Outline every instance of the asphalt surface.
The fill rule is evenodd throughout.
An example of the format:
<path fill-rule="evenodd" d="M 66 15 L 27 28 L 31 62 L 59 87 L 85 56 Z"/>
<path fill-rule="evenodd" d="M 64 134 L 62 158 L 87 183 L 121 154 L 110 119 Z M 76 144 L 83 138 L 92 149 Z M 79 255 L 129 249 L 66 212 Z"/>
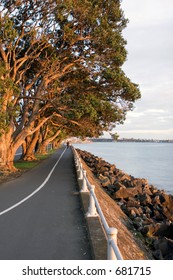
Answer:
<path fill-rule="evenodd" d="M 90 249 L 87 233 L 85 219 L 82 211 L 72 153 L 71 148 L 67 149 L 59 161 L 57 162 L 65 148 L 60 149 L 33 169 L 25 173 L 20 177 L 14 180 L 0 184 L 0 260 L 83 260 L 92 259 Z M 57 164 L 49 179 L 48 176 L 53 167 Z M 47 177 L 47 182 L 44 184 L 43 183 Z M 22 203 L 18 205 L 19 201 L 23 201 Z"/>

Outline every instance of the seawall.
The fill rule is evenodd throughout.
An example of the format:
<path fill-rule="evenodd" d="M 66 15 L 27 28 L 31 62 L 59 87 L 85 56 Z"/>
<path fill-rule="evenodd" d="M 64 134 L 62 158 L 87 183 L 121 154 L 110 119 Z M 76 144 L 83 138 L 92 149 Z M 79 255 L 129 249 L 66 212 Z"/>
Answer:
<path fill-rule="evenodd" d="M 167 194 L 162 190 L 158 190 L 155 186 L 149 185 L 147 180 L 142 178 L 135 178 L 116 168 L 116 166 L 111 164 L 96 156 L 88 152 L 77 149 L 78 152 L 85 164 L 89 178 L 92 184 L 96 185 L 96 193 L 105 216 L 109 225 L 118 229 L 118 245 L 121 250 L 124 259 L 173 259 L 173 196 Z"/>

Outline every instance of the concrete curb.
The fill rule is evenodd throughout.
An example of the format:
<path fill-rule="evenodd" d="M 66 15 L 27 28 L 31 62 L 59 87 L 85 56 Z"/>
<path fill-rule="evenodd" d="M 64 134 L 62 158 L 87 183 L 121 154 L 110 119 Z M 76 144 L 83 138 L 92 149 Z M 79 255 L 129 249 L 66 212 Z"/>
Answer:
<path fill-rule="evenodd" d="M 86 221 L 89 238 L 91 249 L 92 256 L 94 260 L 106 260 L 107 258 L 107 242 L 103 227 L 102 225 L 99 217 L 86 217 Z M 89 200 L 89 193 L 87 192 L 80 192 L 80 191 L 82 187 L 82 181 L 81 179 L 77 179 L 79 188 L 80 197 L 83 210 L 85 217 L 88 210 Z"/>

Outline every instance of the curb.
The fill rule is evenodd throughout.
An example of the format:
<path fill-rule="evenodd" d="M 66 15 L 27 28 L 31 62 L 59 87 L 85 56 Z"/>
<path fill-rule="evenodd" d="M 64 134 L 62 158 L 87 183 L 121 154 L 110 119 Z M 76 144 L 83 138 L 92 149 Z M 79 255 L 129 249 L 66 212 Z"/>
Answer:
<path fill-rule="evenodd" d="M 86 217 L 86 214 L 88 210 L 89 200 L 89 193 L 87 192 L 80 192 L 80 191 L 82 187 L 82 180 L 77 178 L 78 185 L 79 187 L 79 191 L 82 207 L 83 211 L 86 221 L 88 233 L 92 256 L 94 260 L 106 260 L 107 258 L 107 242 L 103 227 L 100 220 L 99 216 L 97 217 Z"/>

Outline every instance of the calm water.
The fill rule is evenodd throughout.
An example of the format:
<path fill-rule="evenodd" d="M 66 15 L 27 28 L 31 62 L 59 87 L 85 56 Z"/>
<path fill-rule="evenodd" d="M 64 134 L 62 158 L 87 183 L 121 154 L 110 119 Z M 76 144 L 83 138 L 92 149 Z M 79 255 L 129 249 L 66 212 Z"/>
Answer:
<path fill-rule="evenodd" d="M 117 168 L 122 170 L 127 173 L 137 178 L 144 178 L 148 179 L 149 183 L 154 185 L 159 189 L 164 189 L 168 193 L 173 194 L 173 144 L 169 143 L 129 143 L 121 142 L 123 143 L 111 142 L 106 142 L 102 143 L 98 142 L 97 143 L 85 144 L 74 144 L 74 147 L 87 151 L 99 157 L 101 157 L 108 162 L 116 165 Z"/>

